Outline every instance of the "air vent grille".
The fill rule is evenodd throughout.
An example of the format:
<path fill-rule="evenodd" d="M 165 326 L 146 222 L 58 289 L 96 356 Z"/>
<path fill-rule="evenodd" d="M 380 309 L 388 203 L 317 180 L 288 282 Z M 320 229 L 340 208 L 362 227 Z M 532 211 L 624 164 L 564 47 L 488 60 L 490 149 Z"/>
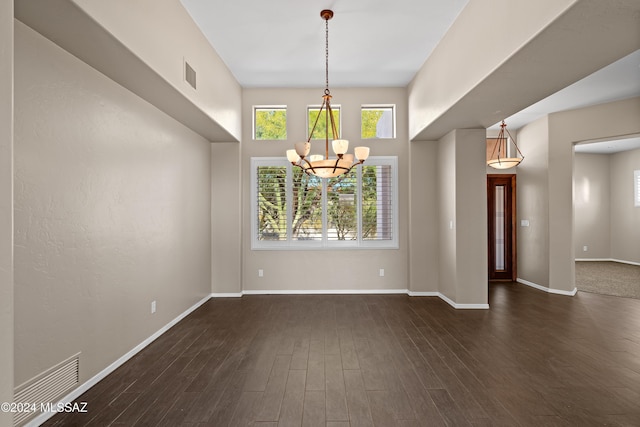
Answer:
<path fill-rule="evenodd" d="M 16 404 L 27 405 L 38 410 L 36 412 L 28 411 L 16 412 L 14 415 L 14 426 L 22 425 L 26 420 L 36 416 L 40 413 L 41 405 L 54 404 L 70 390 L 79 384 L 79 354 L 77 354 L 53 367 L 27 382 L 18 387 L 14 391 L 14 401 Z"/>
<path fill-rule="evenodd" d="M 191 67 L 189 63 L 185 61 L 185 81 L 191 86 L 195 89 L 196 89 L 196 71 Z"/>

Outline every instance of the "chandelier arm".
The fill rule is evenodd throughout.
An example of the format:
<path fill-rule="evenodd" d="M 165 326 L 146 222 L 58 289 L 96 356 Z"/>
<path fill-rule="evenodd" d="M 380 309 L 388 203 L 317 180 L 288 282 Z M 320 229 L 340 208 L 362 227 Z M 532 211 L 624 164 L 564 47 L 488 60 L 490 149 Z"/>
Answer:
<path fill-rule="evenodd" d="M 517 145 L 516 141 L 510 133 L 508 129 L 506 129 L 506 131 L 509 137 L 512 141 L 517 151 L 524 160 L 524 156 Z"/>
<path fill-rule="evenodd" d="M 328 131 L 329 121 L 333 122 L 333 114 L 331 110 L 330 102 L 327 94 L 324 99 L 324 103 L 326 103 L 325 116 L 325 159 L 329 160 L 329 138 Z"/>
<path fill-rule="evenodd" d="M 309 136 L 307 142 L 310 142 L 312 138 L 316 128 L 321 114 L 324 108 L 326 103 L 326 99 L 324 99 L 319 111 L 311 131 L 309 134 Z"/>

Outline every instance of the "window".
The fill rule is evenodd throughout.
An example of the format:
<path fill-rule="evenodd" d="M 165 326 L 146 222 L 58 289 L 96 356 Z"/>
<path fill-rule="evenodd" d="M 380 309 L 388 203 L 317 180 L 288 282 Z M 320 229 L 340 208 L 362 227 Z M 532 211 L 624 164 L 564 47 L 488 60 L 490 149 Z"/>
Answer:
<path fill-rule="evenodd" d="M 286 115 L 286 106 L 256 106 L 254 109 L 253 120 L 254 118 L 254 140 L 287 140 Z"/>
<path fill-rule="evenodd" d="M 634 206 L 636 207 L 640 207 L 640 170 L 635 170 L 634 173 L 634 201 L 635 199 Z"/>
<path fill-rule="evenodd" d="M 364 139 L 374 139 L 372 138 L 388 139 L 395 138 L 395 109 L 393 105 L 388 106 L 361 106 L 361 137 Z"/>
<path fill-rule="evenodd" d="M 313 139 L 325 139 L 326 131 L 326 123 L 327 117 L 325 113 L 326 109 L 323 108 L 322 112 L 319 116 L 320 106 L 309 106 L 307 109 L 307 116 L 308 130 L 307 136 L 309 136 L 317 119 L 317 122 L 313 136 Z M 333 131 L 330 122 L 328 127 L 329 135 L 329 139 L 339 139 L 341 134 L 340 127 L 340 105 L 332 105 L 331 108 L 333 112 L 333 116 L 335 121 L 337 137 L 333 135 Z"/>
<path fill-rule="evenodd" d="M 351 170 L 348 174 L 325 180 L 305 174 L 282 158 L 252 158 L 252 249 L 384 248 L 398 248 L 397 157 L 372 157 L 366 163 Z"/>

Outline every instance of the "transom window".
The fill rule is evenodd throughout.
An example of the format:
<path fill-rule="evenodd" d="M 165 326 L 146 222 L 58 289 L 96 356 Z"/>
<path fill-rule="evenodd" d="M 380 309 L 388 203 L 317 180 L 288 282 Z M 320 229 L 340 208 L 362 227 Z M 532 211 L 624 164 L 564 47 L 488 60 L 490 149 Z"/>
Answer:
<path fill-rule="evenodd" d="M 327 118 L 325 112 L 326 112 L 325 108 L 319 116 L 318 115 L 321 106 L 309 106 L 307 109 L 307 124 L 308 122 L 307 136 L 310 135 L 314 125 L 317 119 L 316 127 L 313 135 L 313 139 L 325 139 L 326 131 L 327 131 L 326 124 Z M 337 136 L 333 136 L 333 132 L 330 122 L 328 127 L 329 139 L 339 139 L 341 132 L 340 128 L 341 118 L 341 111 L 339 105 L 331 105 L 331 107 L 335 121 Z"/>
<path fill-rule="evenodd" d="M 372 157 L 364 165 L 354 168 L 347 174 L 331 179 L 323 179 L 305 174 L 282 158 L 252 158 L 252 249 L 382 248 L 398 248 L 397 179 L 397 157 Z"/>
<path fill-rule="evenodd" d="M 255 106 L 254 109 L 253 119 L 254 127 L 254 140 L 287 140 L 286 106 Z"/>
<path fill-rule="evenodd" d="M 363 105 L 361 108 L 361 137 L 364 139 L 371 139 L 375 138 L 384 139 L 390 139 L 395 138 L 395 109 L 393 105 Z"/>

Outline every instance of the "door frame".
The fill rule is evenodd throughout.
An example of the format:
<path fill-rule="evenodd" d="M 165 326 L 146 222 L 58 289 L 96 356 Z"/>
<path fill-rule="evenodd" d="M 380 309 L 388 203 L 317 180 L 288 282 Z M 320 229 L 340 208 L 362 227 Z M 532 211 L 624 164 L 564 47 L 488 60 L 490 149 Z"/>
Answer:
<path fill-rule="evenodd" d="M 488 219 L 488 275 L 490 281 L 515 281 L 517 277 L 517 237 L 516 232 L 517 228 L 516 201 L 516 174 L 487 174 L 487 197 Z M 491 213 L 495 203 L 494 195 L 492 190 L 495 182 L 504 182 L 508 187 L 508 193 L 510 193 L 511 203 L 505 204 L 505 216 L 507 228 L 505 235 L 505 265 L 510 265 L 510 274 L 507 272 L 496 277 L 492 277 L 493 267 L 495 264 L 495 251 L 494 247 L 495 243 L 495 225 Z"/>

